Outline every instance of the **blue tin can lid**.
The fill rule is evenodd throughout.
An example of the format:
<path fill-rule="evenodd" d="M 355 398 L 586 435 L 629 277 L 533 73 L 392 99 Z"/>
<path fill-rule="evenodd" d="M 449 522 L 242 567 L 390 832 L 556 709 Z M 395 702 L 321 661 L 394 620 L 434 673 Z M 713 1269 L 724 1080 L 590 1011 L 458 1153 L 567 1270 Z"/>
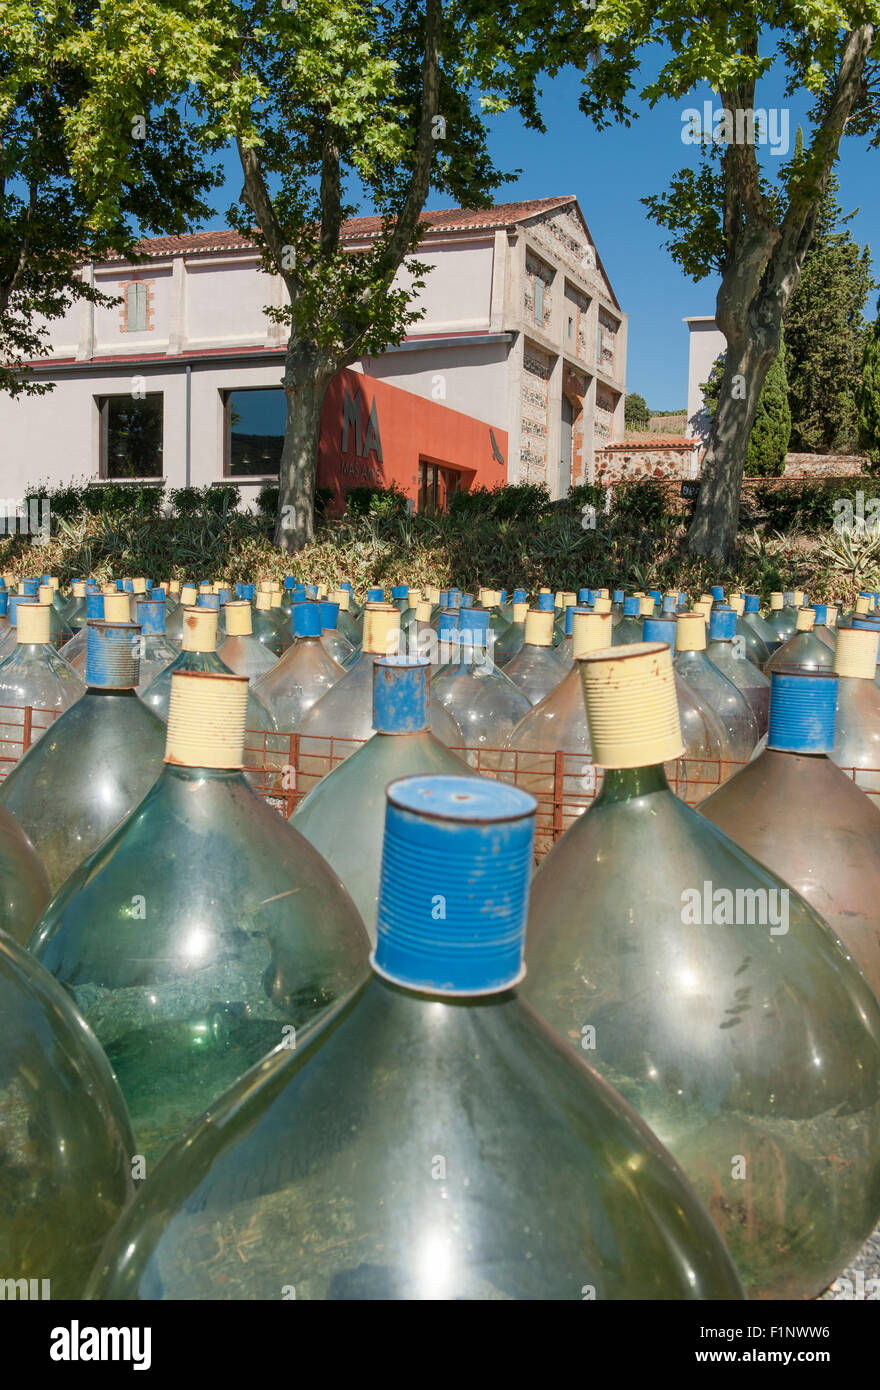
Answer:
<path fill-rule="evenodd" d="M 709 623 L 709 640 L 732 640 L 736 631 L 736 613 L 733 609 L 726 607 L 712 608 Z"/>
<path fill-rule="evenodd" d="M 291 610 L 291 629 L 294 637 L 319 637 L 321 633 L 321 615 L 320 606 L 317 602 L 309 601 L 304 601 L 294 604 Z"/>
<path fill-rule="evenodd" d="M 814 604 L 813 607 L 816 615 L 814 622 L 814 626 L 824 626 L 827 621 L 827 605 L 823 604 Z"/>
<path fill-rule="evenodd" d="M 253 603 L 255 595 L 255 585 L 252 583 L 243 583 L 237 586 L 239 598 Z"/>
<path fill-rule="evenodd" d="M 384 602 L 385 594 L 384 588 L 375 587 L 369 589 L 367 595 L 367 600 L 371 602 Z"/>
<path fill-rule="evenodd" d="M 160 634 L 165 632 L 165 605 L 163 600 L 152 597 L 148 599 L 140 599 L 136 601 L 137 622 L 140 626 L 143 634 Z"/>
<path fill-rule="evenodd" d="M 588 588 L 581 588 L 578 592 L 578 603 L 583 604 L 592 605 L 594 601 L 593 591 Z"/>
<path fill-rule="evenodd" d="M 662 600 L 662 610 L 663 614 L 675 614 L 677 610 L 678 600 L 676 596 L 672 595 L 665 595 Z"/>
<path fill-rule="evenodd" d="M 3 588 L 0 592 L 0 615 L 5 615 L 7 612 L 9 600 L 9 594 L 7 589 Z"/>
<path fill-rule="evenodd" d="M 485 645 L 489 629 L 490 613 L 485 609 L 469 608 L 465 610 L 459 610 L 459 629 L 461 641 L 466 644 L 479 645 Z"/>
<path fill-rule="evenodd" d="M 830 672 L 789 673 L 772 671 L 771 676 L 770 709 L 767 747 L 781 751 L 815 754 L 829 753 L 834 745 L 836 713 L 839 681 L 837 676 Z"/>
<path fill-rule="evenodd" d="M 421 732 L 430 727 L 429 660 L 423 657 L 405 656 L 391 656 L 373 661 L 373 727 L 378 733 L 395 734 L 408 734 Z"/>
<path fill-rule="evenodd" d="M 460 618 L 460 609 L 455 608 L 453 609 L 444 609 L 439 613 L 437 631 L 439 636 L 449 635 L 453 633 L 457 634 L 459 628 Z"/>
<path fill-rule="evenodd" d="M 391 589 L 391 595 L 392 601 L 402 599 L 407 597 L 409 592 L 409 585 L 394 585 Z"/>
<path fill-rule="evenodd" d="M 425 992 L 462 996 L 494 994 L 511 988 L 524 977 L 523 953 L 537 804 L 533 796 L 515 787 L 477 777 L 420 775 L 393 782 L 388 789 L 377 920 L 378 936 L 371 962 L 376 973 L 401 986 Z"/>
<path fill-rule="evenodd" d="M 320 605 L 321 625 L 322 631 L 331 631 L 336 630 L 338 623 L 339 604 L 332 601 L 321 601 Z"/>
<path fill-rule="evenodd" d="M 662 595 L 660 589 L 649 589 L 647 592 L 649 596 L 653 598 L 655 603 L 660 603 Z"/>
<path fill-rule="evenodd" d="M 723 601 L 725 597 L 725 592 L 723 586 L 712 586 L 710 591 L 714 601 L 719 602 Z"/>
<path fill-rule="evenodd" d="M 104 596 L 100 593 L 87 593 L 85 601 L 86 607 L 86 620 L 103 620 L 104 616 Z"/>
<path fill-rule="evenodd" d="M 87 644 L 85 677 L 86 685 L 93 688 L 120 689 L 132 689 L 138 684 L 141 629 L 140 624 L 97 621 L 87 621 Z"/>
<path fill-rule="evenodd" d="M 291 590 L 296 588 L 300 581 L 297 580 L 295 576 L 284 576 L 283 583 L 284 590 Z"/>
<path fill-rule="evenodd" d="M 744 611 L 748 613 L 755 613 L 759 611 L 759 595 L 747 594 L 744 597 Z"/>
<path fill-rule="evenodd" d="M 22 582 L 23 594 L 19 597 L 30 596 L 37 597 L 40 582 L 38 578 L 24 578 Z"/>
<path fill-rule="evenodd" d="M 219 610 L 220 606 L 220 598 L 219 594 L 205 592 L 198 595 L 196 601 L 196 606 L 215 610 Z"/>
<path fill-rule="evenodd" d="M 676 637 L 676 622 L 670 619 L 655 619 L 646 617 L 643 623 L 643 642 L 658 641 L 667 643 L 674 653 Z"/>
<path fill-rule="evenodd" d="M 866 618 L 861 615 L 854 615 L 852 619 L 852 626 L 855 628 L 876 631 L 880 630 L 880 620 Z"/>
<path fill-rule="evenodd" d="M 555 603 L 553 594 L 539 594 L 537 597 L 537 609 L 540 611 L 554 611 Z"/>
<path fill-rule="evenodd" d="M 625 599 L 625 589 L 613 589 L 613 597 L 612 601 L 615 603 L 622 604 Z"/>
<path fill-rule="evenodd" d="M 17 611 L 20 604 L 34 604 L 38 601 L 35 596 L 30 594 L 22 595 L 15 594 L 10 596 L 8 605 L 7 614 L 10 625 L 17 626 Z"/>
<path fill-rule="evenodd" d="M 512 601 L 518 603 L 527 602 L 527 590 L 523 588 L 514 588 L 513 593 Z"/>
<path fill-rule="evenodd" d="M 639 612 L 639 599 L 635 597 L 625 597 L 623 604 L 624 615 L 629 616 L 638 616 Z"/>

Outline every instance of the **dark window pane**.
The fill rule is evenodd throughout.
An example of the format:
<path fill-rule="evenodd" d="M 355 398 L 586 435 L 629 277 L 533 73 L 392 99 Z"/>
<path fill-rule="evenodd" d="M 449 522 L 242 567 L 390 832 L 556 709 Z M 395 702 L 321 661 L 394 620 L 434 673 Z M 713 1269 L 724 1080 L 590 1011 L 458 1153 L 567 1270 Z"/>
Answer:
<path fill-rule="evenodd" d="M 161 477 L 163 472 L 162 456 L 163 434 L 163 398 L 161 394 L 151 394 L 142 399 L 133 398 L 129 395 L 105 397 L 99 401 L 103 425 L 103 444 L 102 473 L 104 477 L 122 479 L 128 478 Z"/>
<path fill-rule="evenodd" d="M 227 434 L 226 469 L 229 475 L 258 475 L 279 473 L 284 434 L 286 413 L 285 395 L 282 388 L 260 389 L 228 392 L 226 399 Z"/>

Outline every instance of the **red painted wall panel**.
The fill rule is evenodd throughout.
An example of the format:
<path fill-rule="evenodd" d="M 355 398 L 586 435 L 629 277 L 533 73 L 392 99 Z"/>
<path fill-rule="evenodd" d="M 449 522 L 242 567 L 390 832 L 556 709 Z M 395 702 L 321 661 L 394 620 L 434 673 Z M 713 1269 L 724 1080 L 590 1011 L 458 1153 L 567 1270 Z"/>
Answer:
<path fill-rule="evenodd" d="M 345 368 L 333 379 L 324 401 L 316 486 L 335 489 L 330 511 L 343 511 L 345 493 L 354 486 L 396 484 L 417 502 L 420 459 L 462 471 L 461 487 L 493 486 L 507 481 L 508 435 L 504 429 L 486 424 L 438 403 Z"/>

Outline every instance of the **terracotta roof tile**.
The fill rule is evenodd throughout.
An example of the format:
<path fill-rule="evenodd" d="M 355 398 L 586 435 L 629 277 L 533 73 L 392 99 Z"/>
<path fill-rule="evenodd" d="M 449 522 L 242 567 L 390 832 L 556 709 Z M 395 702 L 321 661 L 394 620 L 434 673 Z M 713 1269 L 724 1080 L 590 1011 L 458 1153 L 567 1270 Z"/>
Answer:
<path fill-rule="evenodd" d="M 611 449 L 619 451 L 633 451 L 661 449 L 675 447 L 696 447 L 702 443 L 699 437 L 669 436 L 654 436 L 641 440 L 631 440 L 610 442 L 601 446 L 604 449 Z"/>
<path fill-rule="evenodd" d="M 454 232 L 483 231 L 507 228 L 552 209 L 565 206 L 575 201 L 574 194 L 565 196 L 507 203 L 481 209 L 454 208 L 422 212 L 420 222 L 428 224 L 428 235 Z M 249 249 L 253 243 L 233 229 L 224 229 L 177 236 L 146 238 L 139 243 L 139 250 L 145 255 L 153 257 L 186 254 L 208 255 Z M 347 219 L 342 226 L 342 239 L 352 242 L 371 239 L 381 231 L 381 220 L 377 215 Z M 106 260 L 122 260 L 120 253 L 112 253 Z"/>

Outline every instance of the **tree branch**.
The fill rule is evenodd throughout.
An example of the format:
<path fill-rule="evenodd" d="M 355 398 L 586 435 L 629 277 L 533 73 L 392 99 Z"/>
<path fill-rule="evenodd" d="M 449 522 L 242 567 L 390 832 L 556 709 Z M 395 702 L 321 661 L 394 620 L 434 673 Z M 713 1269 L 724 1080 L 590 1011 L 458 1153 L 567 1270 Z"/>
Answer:
<path fill-rule="evenodd" d="M 435 142 L 433 125 L 439 102 L 440 80 L 440 59 L 443 18 L 442 0 L 426 0 L 425 15 L 425 50 L 422 68 L 422 101 L 414 164 L 406 199 L 384 254 L 377 262 L 377 274 L 389 283 L 411 247 L 430 187 Z M 362 302 L 368 304 L 378 291 L 375 287 L 365 293 Z"/>
<path fill-rule="evenodd" d="M 244 196 L 256 219 L 257 223 L 275 264 L 276 271 L 285 281 L 292 301 L 299 292 L 300 283 L 293 268 L 285 268 L 285 249 L 287 245 L 282 228 L 277 218 L 265 181 L 257 151 L 244 145 L 241 136 L 236 134 L 236 143 L 244 177 Z"/>
<path fill-rule="evenodd" d="M 813 235 L 819 204 L 827 186 L 847 121 L 859 97 L 870 50 L 874 41 L 875 29 L 870 23 L 848 32 L 843 41 L 837 83 L 826 113 L 815 133 L 800 176 L 792 181 L 787 209 L 781 225 L 781 234 L 769 267 L 768 290 L 786 302 L 796 284 Z"/>
<path fill-rule="evenodd" d="M 331 122 L 325 120 L 322 138 L 322 160 L 320 190 L 321 214 L 321 228 L 320 247 L 322 256 L 328 259 L 333 256 L 338 246 L 342 221 L 341 196 L 340 153 Z"/>

